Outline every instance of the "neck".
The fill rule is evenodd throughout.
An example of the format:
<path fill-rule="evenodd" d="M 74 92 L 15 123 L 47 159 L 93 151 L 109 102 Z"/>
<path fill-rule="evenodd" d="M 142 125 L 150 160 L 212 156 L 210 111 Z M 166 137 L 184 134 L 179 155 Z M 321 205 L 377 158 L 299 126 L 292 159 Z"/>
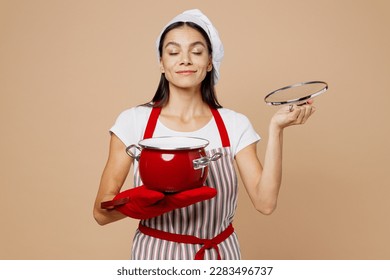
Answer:
<path fill-rule="evenodd" d="M 210 111 L 208 106 L 202 99 L 201 93 L 199 89 L 176 89 L 170 91 L 169 101 L 163 109 L 164 113 L 165 114 L 182 118 L 189 119 L 197 116 L 208 115 Z"/>

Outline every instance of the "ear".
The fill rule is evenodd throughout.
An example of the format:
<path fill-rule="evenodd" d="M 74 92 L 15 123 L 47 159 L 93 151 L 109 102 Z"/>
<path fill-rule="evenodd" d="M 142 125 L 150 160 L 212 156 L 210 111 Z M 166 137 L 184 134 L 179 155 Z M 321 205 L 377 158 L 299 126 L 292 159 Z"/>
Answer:
<path fill-rule="evenodd" d="M 160 60 L 160 69 L 161 73 L 165 73 L 165 71 L 161 58 Z"/>
<path fill-rule="evenodd" d="M 210 58 L 209 63 L 207 68 L 207 72 L 210 72 L 213 68 L 212 60 Z"/>

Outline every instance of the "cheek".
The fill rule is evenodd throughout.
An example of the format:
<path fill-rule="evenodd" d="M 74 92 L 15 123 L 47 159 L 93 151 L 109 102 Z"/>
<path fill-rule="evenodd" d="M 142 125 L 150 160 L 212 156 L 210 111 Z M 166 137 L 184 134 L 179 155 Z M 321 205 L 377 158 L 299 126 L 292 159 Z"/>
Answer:
<path fill-rule="evenodd" d="M 207 70 L 205 71 L 211 71 L 212 67 L 212 62 L 211 60 L 207 58 L 203 58 L 202 61 L 198 62 L 201 64 L 198 64 L 203 66 L 201 67 Z"/>
<path fill-rule="evenodd" d="M 202 72 L 205 72 L 205 75 L 212 70 L 212 63 L 204 63 L 201 68 L 202 68 Z"/>
<path fill-rule="evenodd" d="M 165 59 L 163 58 L 161 62 L 162 67 L 167 71 L 172 70 L 177 63 L 176 62 L 174 59 Z"/>

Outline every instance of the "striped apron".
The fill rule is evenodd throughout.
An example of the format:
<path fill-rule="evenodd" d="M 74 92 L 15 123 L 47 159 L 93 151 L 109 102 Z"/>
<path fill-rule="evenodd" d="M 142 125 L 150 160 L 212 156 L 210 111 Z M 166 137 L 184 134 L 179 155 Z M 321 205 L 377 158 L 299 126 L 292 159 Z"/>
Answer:
<path fill-rule="evenodd" d="M 184 208 L 174 210 L 157 217 L 140 221 L 140 225 L 135 234 L 133 242 L 132 255 L 132 260 L 190 260 L 201 255 L 201 259 L 210 260 L 220 259 L 227 260 L 236 260 L 241 258 L 238 239 L 231 224 L 237 207 L 237 178 L 234 167 L 233 158 L 230 148 L 230 142 L 225 125 L 217 109 L 211 109 L 215 121 L 221 138 L 222 147 L 206 151 L 207 156 L 211 156 L 217 152 L 221 152 L 222 156 L 219 160 L 210 162 L 208 175 L 205 184 L 216 189 L 218 194 L 214 198 L 194 204 Z M 162 108 L 152 108 L 143 139 L 152 137 Z M 137 169 L 134 178 L 134 186 L 143 185 Z"/>

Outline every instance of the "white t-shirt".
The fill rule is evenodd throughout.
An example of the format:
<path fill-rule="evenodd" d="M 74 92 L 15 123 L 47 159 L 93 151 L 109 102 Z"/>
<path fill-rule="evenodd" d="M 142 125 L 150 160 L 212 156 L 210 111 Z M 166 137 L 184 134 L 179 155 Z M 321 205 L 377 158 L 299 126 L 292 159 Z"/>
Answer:
<path fill-rule="evenodd" d="M 134 144 L 138 144 L 139 141 L 142 140 L 149 116 L 152 108 L 145 106 L 137 106 L 123 111 L 118 117 L 114 125 L 109 131 L 113 133 L 127 146 Z M 236 155 L 241 150 L 251 144 L 260 140 L 260 136 L 256 133 L 247 117 L 241 114 L 225 108 L 218 109 L 218 110 L 224 122 L 230 141 L 232 155 Z M 198 130 L 190 132 L 183 132 L 171 130 L 158 120 L 153 136 L 153 137 L 172 136 L 182 136 L 203 138 L 208 140 L 209 144 L 204 150 L 210 150 L 221 147 L 222 145 L 218 129 L 213 117 L 205 126 Z"/>

